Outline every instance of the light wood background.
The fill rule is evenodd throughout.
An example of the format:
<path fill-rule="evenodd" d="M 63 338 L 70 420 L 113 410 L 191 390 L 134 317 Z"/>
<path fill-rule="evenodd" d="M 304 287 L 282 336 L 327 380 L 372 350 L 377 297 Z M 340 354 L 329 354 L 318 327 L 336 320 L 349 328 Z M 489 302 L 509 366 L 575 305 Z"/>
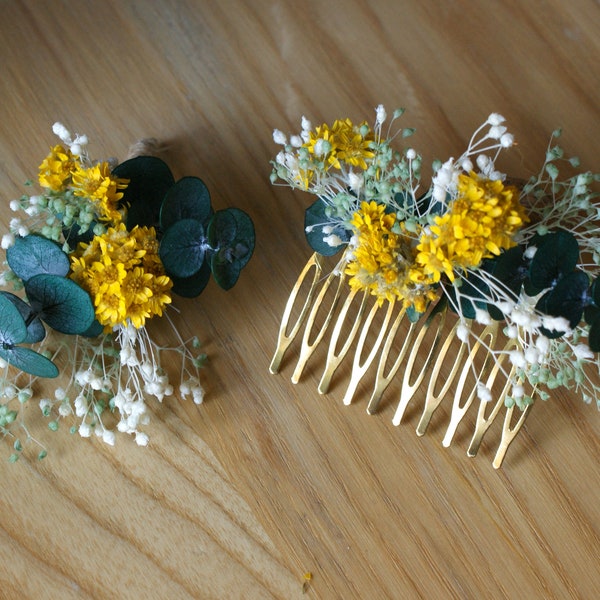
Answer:
<path fill-rule="evenodd" d="M 200 407 L 173 397 L 152 408 L 151 444 L 145 449 L 120 436 L 114 449 L 98 440 L 49 433 L 40 417 L 37 432 L 53 449 L 44 462 L 25 455 L 15 466 L 7 463 L 9 444 L 0 459 L 0 597 L 5 598 L 592 598 L 600 596 L 599 417 L 595 408 L 564 392 L 536 407 L 499 472 L 492 469 L 493 448 L 485 445 L 475 459 L 466 458 L 464 435 L 449 450 L 441 447 L 442 429 L 436 427 L 422 439 L 414 434 L 416 412 L 400 428 L 392 427 L 393 401 L 386 401 L 376 416 L 365 415 L 365 397 L 344 408 L 341 385 L 322 398 L 315 392 L 320 372 L 311 368 L 296 387 L 289 381 L 294 365 L 287 359 L 279 376 L 267 373 L 279 322 L 290 289 L 310 253 L 302 231 L 303 212 L 310 198 L 269 184 L 273 127 L 296 132 L 302 114 L 317 123 L 341 117 L 371 121 L 376 104 L 407 108 L 404 125 L 418 128 L 413 144 L 430 158 L 460 155 L 472 131 L 492 110 L 504 114 L 520 145 L 502 167 L 521 177 L 537 170 L 552 130 L 561 125 L 565 151 L 580 156 L 583 169 L 598 169 L 600 4 L 593 0 L 471 0 L 235 1 L 169 0 L 1 0 L 0 5 L 0 195 L 3 227 L 11 217 L 8 202 L 18 196 L 55 139 L 50 129 L 54 120 L 89 136 L 95 157 L 124 156 L 131 141 L 152 135 L 169 144 L 166 159 L 177 176 L 198 175 L 208 183 L 216 207 L 238 206 L 251 214 L 257 228 L 258 248 L 236 288 L 225 294 L 213 282 L 199 299 L 179 303 L 183 333 L 197 333 L 211 357 L 204 376 L 208 400 Z M 34 424 L 38 410 L 34 402 L 28 409 Z M 304 573 L 313 577 L 303 596 Z"/>

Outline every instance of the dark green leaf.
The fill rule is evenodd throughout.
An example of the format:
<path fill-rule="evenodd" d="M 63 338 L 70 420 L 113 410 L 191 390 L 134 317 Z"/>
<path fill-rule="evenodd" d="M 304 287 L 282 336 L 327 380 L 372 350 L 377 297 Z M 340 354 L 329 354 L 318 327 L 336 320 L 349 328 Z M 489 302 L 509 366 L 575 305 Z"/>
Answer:
<path fill-rule="evenodd" d="M 0 347 L 5 347 L 20 343 L 24 341 L 26 337 L 27 331 L 25 322 L 18 309 L 5 294 L 0 294 Z"/>
<path fill-rule="evenodd" d="M 225 210 L 234 217 L 236 224 L 236 232 L 235 237 L 228 247 L 224 250 L 227 260 L 234 261 L 238 261 L 240 270 L 246 265 L 252 256 L 255 244 L 255 232 L 253 223 L 248 214 L 241 210 L 236 208 L 230 208 Z"/>
<path fill-rule="evenodd" d="M 518 298 L 524 281 L 527 276 L 527 268 L 525 260 L 523 256 L 524 252 L 524 248 L 516 246 L 503 252 L 498 256 L 491 259 L 484 260 L 483 266 L 485 270 L 492 274 L 504 294 L 515 300 Z M 497 307 L 492 304 L 488 304 L 487 308 L 490 315 L 494 320 L 502 320 L 505 318 L 503 313 Z"/>
<path fill-rule="evenodd" d="M 424 313 L 420 313 L 415 309 L 414 305 L 411 305 L 407 307 L 406 311 L 406 315 L 411 323 L 416 323 L 421 317 Z"/>
<path fill-rule="evenodd" d="M 80 334 L 85 337 L 97 337 L 103 333 L 104 328 L 95 318 L 89 328 Z"/>
<path fill-rule="evenodd" d="M 21 341 L 24 343 L 37 343 L 44 339 L 45 335 L 45 329 L 42 323 L 30 306 L 30 305 L 12 293 L 4 291 L 0 291 L 0 294 L 6 297 L 17 309 L 25 322 L 27 330 L 25 339 Z"/>
<path fill-rule="evenodd" d="M 548 314 L 555 316 L 562 316 L 569 320 L 572 329 L 580 322 L 587 300 L 587 294 L 589 283 L 589 277 L 584 271 L 576 271 L 563 277 L 552 290 L 549 294 L 546 304 L 548 310 Z"/>
<path fill-rule="evenodd" d="M 596 277 L 592 283 L 590 290 L 590 296 L 591 300 L 596 306 L 600 308 L 600 277 Z"/>
<path fill-rule="evenodd" d="M 76 248 L 79 243 L 90 243 L 94 236 L 93 230 L 95 225 L 98 223 L 94 221 L 89 224 L 88 228 L 84 232 L 78 225 L 74 225 L 68 228 L 63 228 L 63 236 L 71 248 Z"/>
<path fill-rule="evenodd" d="M 80 334 L 86 331 L 92 324 L 95 318 L 95 312 L 89 294 L 85 291 L 72 280 L 54 275 L 43 274 L 34 276 L 26 282 L 25 287 L 26 293 L 31 302 L 33 307 L 40 310 L 40 318 L 57 331 L 68 334 Z"/>
<path fill-rule="evenodd" d="M 14 245 L 8 248 L 6 254 L 8 263 L 10 267 L 21 280 L 26 281 L 35 275 L 46 273 L 64 276 L 69 272 L 70 266 L 69 258 L 56 243 L 40 235 L 31 234 L 24 237 L 16 238 Z"/>
<path fill-rule="evenodd" d="M 166 193 L 175 183 L 174 177 L 166 163 L 157 157 L 147 156 L 140 156 L 126 161 L 118 165 L 113 171 L 114 176 L 130 180 L 127 188 L 123 191 L 124 195 L 121 202 L 128 207 L 127 218 L 127 227 L 130 231 L 135 225 L 146 226 L 156 226 L 159 221 L 160 208 Z"/>
<path fill-rule="evenodd" d="M 32 375 L 47 378 L 53 378 L 58 376 L 59 372 L 57 367 L 51 360 L 29 348 L 18 346 L 8 349 L 0 347 L 0 357 L 16 368 Z"/>
<path fill-rule="evenodd" d="M 594 321 L 591 326 L 589 332 L 588 343 L 589 347 L 592 352 L 600 352 L 600 315 Z"/>
<path fill-rule="evenodd" d="M 218 254 L 213 254 L 211 257 L 211 268 L 215 281 L 222 289 L 227 290 L 233 287 L 237 281 L 241 272 L 240 261 L 228 262 L 219 261 Z"/>
<path fill-rule="evenodd" d="M 194 219 L 200 221 L 205 228 L 212 213 L 210 194 L 206 186 L 202 180 L 196 177 L 185 177 L 176 182 L 167 192 L 162 203 L 160 214 L 160 221 L 163 231 L 167 229 L 176 222 L 183 219 Z"/>
<path fill-rule="evenodd" d="M 214 249 L 218 249 L 222 247 L 227 247 L 236 238 L 237 230 L 237 221 L 231 209 L 227 209 L 218 211 L 214 214 L 207 228 L 207 237 L 209 245 Z"/>
<path fill-rule="evenodd" d="M 445 287 L 451 310 L 456 311 L 459 306 L 461 314 L 466 318 L 474 319 L 476 315 L 476 308 L 487 309 L 488 305 L 484 301 L 485 296 L 489 295 L 489 289 L 484 279 L 478 277 L 471 273 L 469 279 L 461 279 L 458 291 L 454 285 Z"/>
<path fill-rule="evenodd" d="M 244 212 L 234 207 L 216 212 L 209 224 L 208 233 L 208 240 L 211 247 L 209 262 L 212 272 L 218 285 L 224 289 L 230 289 L 236 283 L 242 269 L 248 262 L 253 252 L 255 240 L 254 226 L 249 216 Z"/>
<path fill-rule="evenodd" d="M 591 324 L 600 314 L 600 307 L 592 305 L 587 305 L 584 310 L 584 316 L 586 323 Z"/>
<path fill-rule="evenodd" d="M 204 289 L 210 280 L 211 270 L 210 266 L 206 260 L 205 260 L 198 272 L 191 276 L 186 278 L 171 277 L 173 281 L 173 286 L 172 291 L 180 296 L 190 298 L 198 296 Z"/>
<path fill-rule="evenodd" d="M 559 230 L 536 239 L 537 250 L 530 264 L 528 293 L 538 293 L 557 284 L 560 278 L 574 270 L 579 258 L 579 248 L 576 238 L 569 231 Z"/>
<path fill-rule="evenodd" d="M 199 271 L 204 261 L 205 249 L 204 229 L 201 223 L 194 219 L 184 219 L 175 223 L 165 231 L 159 247 L 159 256 L 168 275 L 180 278 L 190 277 Z"/>
<path fill-rule="evenodd" d="M 326 204 L 323 200 L 319 198 L 309 207 L 305 210 L 305 222 L 304 220 L 306 238 L 312 250 L 324 256 L 333 256 L 346 246 L 350 238 L 350 231 L 338 225 L 330 234 L 323 233 L 323 227 L 327 225 L 331 225 L 331 219 L 325 215 Z M 343 242 L 336 246 L 332 246 L 323 240 L 326 235 L 337 235 Z"/>
<path fill-rule="evenodd" d="M 581 320 L 587 301 L 587 295 L 589 283 L 589 277 L 584 271 L 575 271 L 563 277 L 549 292 L 548 292 L 541 298 L 536 307 L 540 311 L 545 314 L 558 317 L 562 317 L 568 320 L 571 328 L 577 326 Z M 557 337 L 553 335 L 548 335 L 549 331 L 542 327 L 542 333 L 548 337 Z"/>

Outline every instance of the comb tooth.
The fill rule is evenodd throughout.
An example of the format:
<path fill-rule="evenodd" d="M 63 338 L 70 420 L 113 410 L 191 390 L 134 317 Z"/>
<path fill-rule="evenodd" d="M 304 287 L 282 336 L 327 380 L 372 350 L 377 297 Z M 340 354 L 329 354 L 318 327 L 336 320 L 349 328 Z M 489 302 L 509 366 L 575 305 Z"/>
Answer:
<path fill-rule="evenodd" d="M 361 332 L 357 347 L 355 352 L 350 382 L 343 400 L 344 405 L 349 405 L 360 381 L 372 363 L 380 347 L 386 332 L 396 303 L 393 301 L 387 303 L 387 308 L 385 318 L 375 341 L 366 359 L 361 366 L 360 362 L 362 357 L 364 345 L 372 323 L 375 316 L 381 307 L 377 302 L 374 303 Z"/>
<path fill-rule="evenodd" d="M 480 401 L 474 433 L 469 445 L 467 452 L 468 456 L 472 457 L 476 456 L 483 438 L 485 434 L 501 409 L 504 406 L 505 398 L 509 391 L 511 386 L 510 379 L 516 369 L 513 365 L 509 374 L 502 372 L 505 377 L 505 383 L 501 392 L 494 406 L 486 418 L 485 414 L 489 403 L 484 400 Z M 507 356 L 503 354 L 498 359 L 493 366 L 487 381 L 486 386 L 491 390 L 498 375 L 501 371 L 502 364 Z M 505 346 L 503 351 L 508 351 L 517 346 L 516 340 L 509 340 Z"/>
<path fill-rule="evenodd" d="M 410 401 L 419 388 L 436 355 L 446 314 L 446 308 L 439 311 L 432 311 L 418 332 L 407 361 L 403 378 L 399 404 L 392 421 L 396 427 L 400 424 L 407 406 Z M 437 328 L 426 358 L 422 363 L 421 369 L 416 378 L 413 384 L 410 383 L 413 369 L 419 358 L 418 354 L 426 334 L 436 318 L 438 322 Z"/>
<path fill-rule="evenodd" d="M 461 343 L 458 348 L 458 354 L 452 358 L 453 364 L 449 375 L 443 378 L 444 382 L 441 391 L 436 395 L 435 390 L 441 370 L 449 350 L 456 337 L 456 331 L 460 323 L 457 322 L 450 333 L 445 340 L 437 355 L 436 361 L 433 367 L 427 390 L 424 409 L 416 429 L 417 435 L 422 436 L 426 433 L 427 428 L 434 413 L 448 392 L 453 383 L 460 368 L 462 357 L 466 349 L 466 345 Z"/>
<path fill-rule="evenodd" d="M 329 326 L 338 304 L 343 283 L 345 278 L 331 273 L 325 280 L 309 314 L 306 324 L 302 341 L 299 359 L 295 370 L 292 376 L 292 382 L 297 383 L 308 360 L 316 348 L 323 338 Z M 310 337 L 316 318 L 317 314 L 330 287 L 333 279 L 337 279 L 337 286 L 334 297 L 324 322 L 311 344 Z"/>
<path fill-rule="evenodd" d="M 338 342 L 340 336 L 347 316 L 348 311 L 358 293 L 356 290 L 351 290 L 348 295 L 345 301 L 335 324 L 329 345 L 325 368 L 321 379 L 318 388 L 319 393 L 323 394 L 327 393 L 333 374 L 346 355 L 354 340 L 361 323 L 367 306 L 368 292 L 366 291 L 361 294 L 361 303 L 357 315 L 350 331 L 346 338 L 341 350 L 336 354 Z"/>
<path fill-rule="evenodd" d="M 474 400 L 477 396 L 477 385 L 474 385 L 461 406 L 464 395 L 465 387 L 469 373 L 474 374 L 477 382 L 481 380 L 489 369 L 489 364 L 491 356 L 489 349 L 493 347 L 493 343 L 497 329 L 497 324 L 495 323 L 487 327 L 472 347 L 470 352 L 464 364 L 456 387 L 451 415 L 450 422 L 442 443 L 444 447 L 449 447 L 458 426 Z M 478 354 L 481 348 L 487 351 L 481 367 L 478 373 L 475 363 Z M 491 340 L 487 346 L 483 342 L 487 337 Z"/>
<path fill-rule="evenodd" d="M 504 459 L 509 446 L 519 432 L 525 421 L 530 411 L 532 405 L 528 405 L 521 411 L 518 419 L 513 428 L 511 428 L 512 414 L 514 410 L 514 407 L 510 407 L 506 409 L 505 418 L 503 424 L 502 435 L 501 440 L 492 464 L 495 469 L 500 468 Z"/>
<path fill-rule="evenodd" d="M 279 330 L 276 350 L 269 368 L 270 372 L 274 374 L 278 372 L 284 355 L 290 345 L 296 336 L 305 319 L 309 308 L 312 302 L 313 295 L 322 272 L 322 266 L 317 254 L 315 253 L 309 260 L 302 271 L 291 293 L 286 305 Z M 289 334 L 286 333 L 290 317 L 302 284 L 308 273 L 313 266 L 315 271 L 309 292 L 299 316 L 297 320 Z"/>
<path fill-rule="evenodd" d="M 378 407 L 383 394 L 393 379 L 409 348 L 410 344 L 415 328 L 415 323 L 411 323 L 399 353 L 395 361 L 387 375 L 385 375 L 385 370 L 390 351 L 398 330 L 405 317 L 406 311 L 402 306 L 388 333 L 380 358 L 373 391 L 367 407 L 368 414 L 374 414 Z"/>

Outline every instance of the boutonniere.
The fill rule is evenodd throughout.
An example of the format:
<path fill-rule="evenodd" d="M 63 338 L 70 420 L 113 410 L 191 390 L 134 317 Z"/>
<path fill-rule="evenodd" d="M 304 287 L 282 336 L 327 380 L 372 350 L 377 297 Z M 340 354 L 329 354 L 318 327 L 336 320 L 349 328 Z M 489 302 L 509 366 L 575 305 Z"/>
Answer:
<path fill-rule="evenodd" d="M 84 437 L 95 434 L 111 445 L 115 443 L 115 431 L 133 435 L 138 445 L 146 445 L 149 438 L 143 427 L 148 423 L 147 398 L 162 399 L 177 392 L 199 404 L 205 396 L 199 373 L 206 359 L 197 336 L 185 341 L 168 313 L 176 296 L 197 297 L 212 278 L 225 290 L 234 286 L 253 252 L 255 236 L 251 218 L 237 207 L 214 211 L 207 186 L 198 177 L 184 177 L 176 181 L 167 163 L 152 154 L 152 144 L 142 143 L 137 155 L 119 164 L 92 160 L 87 152 L 87 136 L 73 135 L 59 122 L 52 129 L 60 139 L 40 165 L 38 178 L 39 192 L 11 201 L 10 208 L 17 214 L 1 241 L 7 256 L 0 297 L 0 427 L 5 438 L 12 441 L 11 461 L 17 459 L 28 441 L 39 445 L 38 457 L 46 456 L 46 446 L 31 436 L 23 415 L 22 404 L 37 400 L 51 430 L 65 428 L 64 422 L 70 422 L 69 430 Z M 155 342 L 146 325 L 159 318 L 169 326 L 174 344 L 165 346 Z M 38 378 L 59 378 L 52 394 L 38 398 Z M 170 376 L 163 357 L 169 353 L 179 361 L 177 382 Z"/>

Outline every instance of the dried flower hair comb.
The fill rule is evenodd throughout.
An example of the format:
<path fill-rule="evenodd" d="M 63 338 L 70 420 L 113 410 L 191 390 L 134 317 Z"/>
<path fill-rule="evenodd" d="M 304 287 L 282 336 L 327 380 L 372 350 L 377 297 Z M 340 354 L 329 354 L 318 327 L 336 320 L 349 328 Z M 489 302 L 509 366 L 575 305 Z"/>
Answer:
<path fill-rule="evenodd" d="M 492 423 L 502 414 L 503 425 L 493 465 L 500 468 L 508 447 L 522 426 L 536 399 L 548 399 L 550 390 L 563 386 L 579 393 L 585 402 L 600 405 L 600 282 L 600 203 L 591 186 L 600 176 L 587 172 L 561 178 L 558 165 L 564 160 L 569 168 L 579 166 L 576 158 L 566 160 L 560 147 L 550 144 L 539 174 L 517 186 L 495 167 L 499 154 L 515 144 L 500 115 L 494 113 L 476 130 L 461 158 L 434 163 L 432 182 L 421 191 L 421 157 L 413 148 L 393 150 L 394 139 L 411 137 L 414 129 L 391 130 L 403 111 L 396 111 L 384 135 L 387 112 L 379 105 L 373 127 L 344 119 L 314 127 L 303 117 L 301 133 L 289 137 L 275 129 L 274 139 L 282 148 L 273 163 L 272 180 L 316 195 L 305 216 L 305 233 L 313 253 L 294 286 L 283 315 L 271 371 L 277 373 L 287 350 L 302 331 L 298 361 L 291 380 L 297 384 L 306 364 L 319 346 L 327 346 L 319 392 L 326 393 L 336 370 L 345 361 L 352 364 L 343 404 L 350 404 L 368 373 L 374 386 L 366 411 L 375 412 L 386 389 L 397 377 L 401 396 L 392 423 L 399 425 L 411 400 L 425 398 L 416 433 L 422 436 L 445 398 L 452 398 L 443 446 L 450 446 L 457 428 L 473 405 L 473 431 L 467 454 L 474 457 Z"/>

